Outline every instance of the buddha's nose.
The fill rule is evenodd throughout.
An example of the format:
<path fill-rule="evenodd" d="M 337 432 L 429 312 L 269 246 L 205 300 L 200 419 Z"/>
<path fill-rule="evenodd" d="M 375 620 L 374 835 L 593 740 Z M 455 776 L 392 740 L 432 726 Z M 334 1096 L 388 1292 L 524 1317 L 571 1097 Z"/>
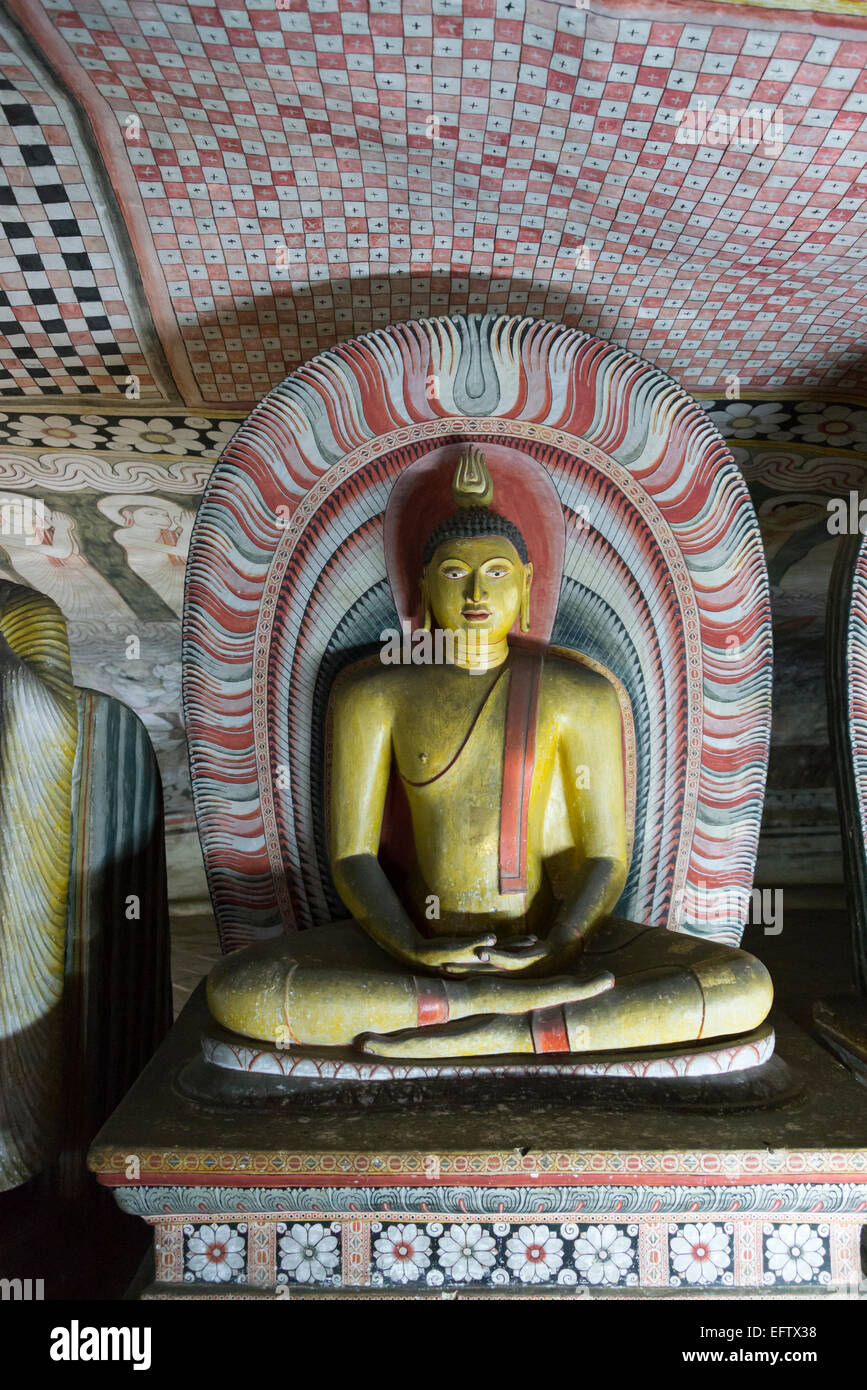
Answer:
<path fill-rule="evenodd" d="M 481 571 L 478 570 L 473 573 L 472 582 L 472 597 L 473 601 L 478 601 L 487 597 L 487 593 L 484 582 L 484 577 Z"/>

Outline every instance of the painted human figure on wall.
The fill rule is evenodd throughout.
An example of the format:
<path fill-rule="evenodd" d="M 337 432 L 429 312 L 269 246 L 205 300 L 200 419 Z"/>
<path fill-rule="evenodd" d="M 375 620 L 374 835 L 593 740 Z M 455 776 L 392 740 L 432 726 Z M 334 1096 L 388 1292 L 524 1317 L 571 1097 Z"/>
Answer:
<path fill-rule="evenodd" d="M 35 528 L 3 527 L 0 541 L 16 573 L 34 589 L 54 600 L 68 622 L 97 620 L 135 623 L 135 615 L 113 587 L 88 560 L 82 551 L 74 517 L 43 504 L 40 508 L 39 523 Z M 20 496 L 0 491 L 0 510 L 20 505 Z"/>
<path fill-rule="evenodd" d="M 182 609 L 186 559 L 195 514 L 175 502 L 169 502 L 162 498 L 134 494 L 130 495 L 111 495 L 101 498 L 97 504 L 100 511 L 119 526 L 113 537 L 125 550 L 130 568 L 152 588 L 174 612 L 180 615 Z"/>

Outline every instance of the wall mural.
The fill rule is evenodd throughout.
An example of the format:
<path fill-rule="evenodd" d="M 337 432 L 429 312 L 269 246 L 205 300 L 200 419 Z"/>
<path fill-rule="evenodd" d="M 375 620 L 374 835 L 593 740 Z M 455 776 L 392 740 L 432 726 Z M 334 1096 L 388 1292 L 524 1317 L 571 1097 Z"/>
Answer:
<path fill-rule="evenodd" d="M 237 427 L 239 417 L 110 414 L 105 406 L 99 415 L 22 412 L 0 414 L 0 575 L 43 591 L 57 602 L 68 621 L 75 683 L 113 694 L 137 711 L 153 739 L 163 778 L 169 840 L 170 894 L 176 907 L 205 893 L 192 807 L 180 697 L 180 620 L 185 562 L 196 511 L 215 458 Z M 749 486 L 763 535 L 772 588 L 775 653 L 774 724 L 758 877 L 762 882 L 832 882 L 840 877 L 840 848 L 825 711 L 823 650 L 826 592 L 839 537 L 829 528 L 831 499 L 856 500 L 867 485 L 867 412 L 847 403 L 753 398 L 737 402 L 706 398 L 702 404 L 727 438 Z"/>

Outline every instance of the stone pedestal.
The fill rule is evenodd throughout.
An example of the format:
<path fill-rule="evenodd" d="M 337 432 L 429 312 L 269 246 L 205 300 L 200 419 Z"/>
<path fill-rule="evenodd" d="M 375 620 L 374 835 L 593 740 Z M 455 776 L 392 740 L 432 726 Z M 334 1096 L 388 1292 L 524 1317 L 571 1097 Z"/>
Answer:
<path fill-rule="evenodd" d="M 150 1297 L 539 1296 L 604 1297 L 667 1296 L 859 1296 L 861 1229 L 867 1222 L 867 1092 L 833 1057 L 783 1018 L 777 1018 L 778 1048 L 793 1074 L 787 1098 L 770 1101 L 760 1087 L 747 1109 L 708 1090 L 688 1093 L 679 1104 L 647 1082 L 607 1091 L 581 1077 L 547 1090 L 542 1080 L 412 1081 L 375 1086 L 316 1083 L 304 1092 L 247 1095 L 231 1103 L 194 1100 L 207 1012 L 199 990 L 148 1068 L 94 1142 L 89 1163 L 123 1208 L 154 1226 L 157 1282 L 146 1292 Z"/>

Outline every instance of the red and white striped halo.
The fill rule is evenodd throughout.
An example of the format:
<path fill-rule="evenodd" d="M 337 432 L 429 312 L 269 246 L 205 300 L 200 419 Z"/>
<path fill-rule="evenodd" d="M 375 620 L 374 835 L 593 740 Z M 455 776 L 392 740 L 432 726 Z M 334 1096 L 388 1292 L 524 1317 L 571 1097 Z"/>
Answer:
<path fill-rule="evenodd" d="M 618 910 L 625 916 L 738 944 L 748 907 L 763 798 L 770 723 L 771 643 L 767 575 L 756 519 L 744 481 L 719 434 L 689 395 L 641 358 L 571 328 L 527 318 L 459 317 L 399 324 L 323 353 L 272 390 L 234 436 L 212 475 L 200 508 L 189 557 L 184 622 L 184 697 L 198 823 L 222 944 L 227 950 L 283 928 L 315 924 L 345 914 L 331 884 L 324 838 L 324 711 L 334 676 L 399 620 L 387 577 L 384 519 L 392 488 L 410 467 L 473 442 L 510 475 L 499 507 L 526 531 L 536 570 L 538 635 L 582 653 L 609 669 L 626 690 L 634 721 L 635 840 L 629 880 Z M 546 553 L 544 511 L 556 491 L 565 526 L 562 573 L 537 574 Z M 417 533 L 427 535 L 438 517 L 415 512 Z M 520 499 L 520 470 L 526 472 L 526 507 Z"/>

